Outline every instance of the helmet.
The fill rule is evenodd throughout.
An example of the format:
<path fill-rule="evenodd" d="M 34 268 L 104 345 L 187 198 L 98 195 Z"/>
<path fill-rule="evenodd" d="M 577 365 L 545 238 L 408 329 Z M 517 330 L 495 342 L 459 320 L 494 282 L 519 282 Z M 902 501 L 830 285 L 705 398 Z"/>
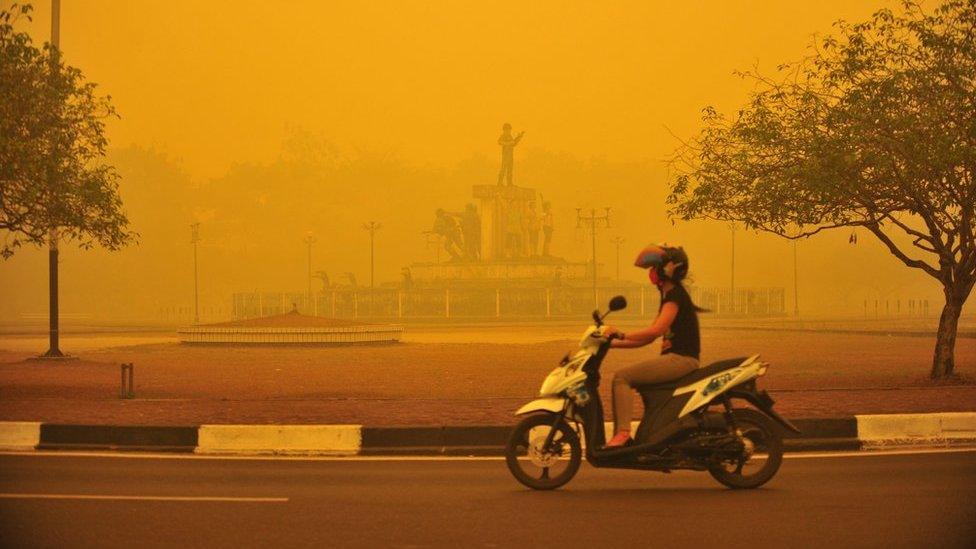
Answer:
<path fill-rule="evenodd" d="M 674 282 L 679 282 L 684 279 L 688 271 L 689 258 L 681 246 L 675 247 L 664 244 L 652 244 L 641 250 L 636 259 L 634 265 L 641 268 L 649 269 L 649 276 L 652 282 L 656 284 L 664 280 L 670 280 Z"/>

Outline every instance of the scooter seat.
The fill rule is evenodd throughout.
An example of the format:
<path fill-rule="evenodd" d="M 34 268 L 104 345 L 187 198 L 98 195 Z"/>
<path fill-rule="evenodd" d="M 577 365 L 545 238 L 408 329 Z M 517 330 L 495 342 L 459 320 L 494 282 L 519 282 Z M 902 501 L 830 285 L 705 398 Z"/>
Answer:
<path fill-rule="evenodd" d="M 716 362 L 704 367 L 699 368 L 684 376 L 678 379 L 658 384 L 653 384 L 639 385 L 634 388 L 640 392 L 652 390 L 674 389 L 691 384 L 742 364 L 749 357 L 741 357 Z"/>

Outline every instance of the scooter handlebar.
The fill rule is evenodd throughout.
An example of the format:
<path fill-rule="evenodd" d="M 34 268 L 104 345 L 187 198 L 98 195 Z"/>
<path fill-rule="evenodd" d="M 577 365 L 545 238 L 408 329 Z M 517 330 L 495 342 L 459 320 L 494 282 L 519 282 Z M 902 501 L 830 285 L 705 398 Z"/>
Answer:
<path fill-rule="evenodd" d="M 615 332 L 608 337 L 600 330 L 595 330 L 591 335 L 591 337 L 598 338 L 604 338 L 608 341 L 615 339 L 623 339 L 623 335 L 619 332 Z"/>

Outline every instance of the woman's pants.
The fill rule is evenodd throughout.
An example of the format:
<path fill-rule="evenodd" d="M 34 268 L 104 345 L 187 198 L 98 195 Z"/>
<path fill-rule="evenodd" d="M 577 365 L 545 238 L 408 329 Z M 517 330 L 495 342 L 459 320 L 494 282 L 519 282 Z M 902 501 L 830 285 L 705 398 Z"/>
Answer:
<path fill-rule="evenodd" d="M 612 392 L 614 415 L 614 433 L 624 430 L 630 430 L 630 423 L 632 419 L 633 395 L 631 391 L 635 386 L 662 383 L 675 380 L 690 373 L 699 367 L 699 361 L 695 358 L 673 353 L 669 353 L 622 369 L 613 374 Z"/>

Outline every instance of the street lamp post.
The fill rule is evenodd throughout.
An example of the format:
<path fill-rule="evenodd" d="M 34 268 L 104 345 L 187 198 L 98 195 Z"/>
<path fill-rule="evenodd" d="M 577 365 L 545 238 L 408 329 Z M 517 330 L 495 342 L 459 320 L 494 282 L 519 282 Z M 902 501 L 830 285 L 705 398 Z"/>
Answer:
<path fill-rule="evenodd" d="M 198 243 L 200 239 L 199 232 L 199 222 L 195 222 L 190 225 L 191 231 L 191 242 L 193 246 L 194 272 L 194 323 L 199 325 L 199 303 L 198 280 Z"/>
<path fill-rule="evenodd" d="M 65 358 L 59 347 L 59 333 L 58 266 L 59 257 L 58 242 L 58 228 L 50 228 L 49 233 L 49 350 L 40 358 Z M 60 0 L 52 0 L 51 43 L 53 47 L 52 58 L 52 76 L 58 68 L 58 62 L 60 55 Z M 48 172 L 53 177 L 57 176 L 53 171 Z M 56 150 L 55 154 L 61 152 Z"/>
<path fill-rule="evenodd" d="M 370 287 L 372 291 L 375 286 L 375 261 L 374 263 L 375 256 L 374 252 L 375 236 L 376 232 L 382 225 L 374 221 L 369 222 L 364 224 L 363 229 L 369 232 L 370 236 Z"/>
<path fill-rule="evenodd" d="M 304 238 L 303 241 L 307 246 L 307 290 L 306 307 L 307 311 L 312 310 L 310 306 L 312 299 L 312 269 L 311 264 L 312 250 L 312 246 L 317 240 L 310 231 Z"/>
<path fill-rule="evenodd" d="M 620 247 L 623 242 L 625 242 L 624 238 L 620 236 L 617 236 L 611 239 L 611 241 L 615 246 L 616 250 L 616 279 L 619 284 L 620 278 Z"/>
<path fill-rule="evenodd" d="M 597 222 L 605 222 L 604 228 L 610 228 L 610 207 L 604 207 L 605 213 L 597 216 L 595 208 L 591 208 L 589 215 L 584 215 L 581 208 L 577 208 L 577 228 L 581 227 L 585 224 L 589 224 L 591 235 L 592 253 L 591 251 L 592 269 L 592 287 L 594 303 L 595 308 L 599 308 L 597 289 L 597 270 L 596 247 L 596 240 Z"/>
<path fill-rule="evenodd" d="M 382 225 L 374 221 L 369 222 L 364 224 L 363 229 L 369 232 L 370 238 L 370 290 L 369 313 L 371 317 L 373 315 L 375 295 L 375 256 L 374 252 L 375 236 L 376 232 Z"/>

